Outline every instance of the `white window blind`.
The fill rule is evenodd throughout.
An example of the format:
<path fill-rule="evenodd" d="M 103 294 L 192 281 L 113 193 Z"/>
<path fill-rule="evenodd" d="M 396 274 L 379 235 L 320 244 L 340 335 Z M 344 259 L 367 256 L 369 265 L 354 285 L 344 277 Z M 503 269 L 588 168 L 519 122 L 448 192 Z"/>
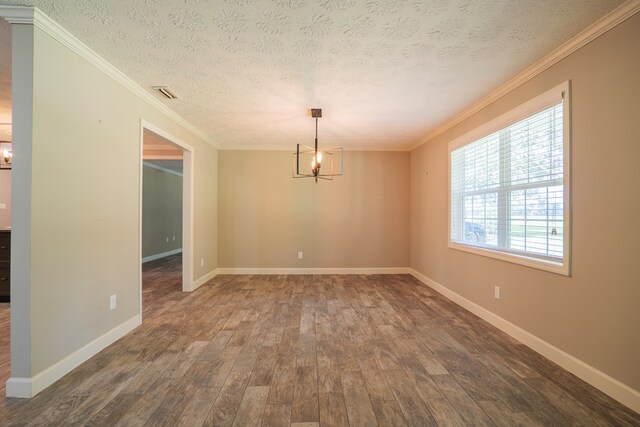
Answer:
<path fill-rule="evenodd" d="M 564 92 L 558 91 L 556 96 L 546 95 L 537 108 L 525 106 L 526 116 L 487 135 L 450 149 L 450 246 L 464 246 L 479 251 L 483 250 L 502 254 L 501 259 L 515 258 L 523 263 L 537 262 L 567 274 L 568 228 L 565 201 L 568 180 L 565 175 L 566 154 L 565 147 L 565 105 L 563 99 Z"/>

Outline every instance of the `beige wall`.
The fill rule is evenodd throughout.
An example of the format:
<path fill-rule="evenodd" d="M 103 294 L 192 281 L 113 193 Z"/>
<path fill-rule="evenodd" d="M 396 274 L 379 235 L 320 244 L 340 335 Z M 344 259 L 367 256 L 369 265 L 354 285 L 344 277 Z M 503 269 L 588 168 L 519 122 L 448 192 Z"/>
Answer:
<path fill-rule="evenodd" d="M 194 228 L 193 247 L 194 281 L 213 271 L 219 267 L 218 239 L 219 229 L 218 209 L 219 199 L 218 192 L 219 170 L 219 151 L 205 147 L 205 153 L 197 149 L 193 175 L 195 176 L 194 189 L 194 207 L 193 214 Z"/>
<path fill-rule="evenodd" d="M 19 223 L 13 235 L 17 250 L 11 264 L 17 268 L 12 274 L 12 340 L 11 377 L 33 377 L 89 343 L 139 314 L 140 232 L 140 141 L 141 118 L 194 147 L 194 280 L 215 269 L 217 257 L 217 202 L 215 190 L 217 186 L 217 150 L 135 95 L 40 29 L 29 25 L 14 25 L 14 135 L 16 158 L 31 159 L 30 163 L 14 162 L 14 190 L 21 189 L 20 198 L 14 198 L 14 223 Z M 117 294 L 118 307 L 109 311 L 109 295 Z M 207 260 L 204 267 L 200 265 L 200 258 Z"/>
<path fill-rule="evenodd" d="M 142 254 L 143 258 L 182 248 L 182 191 L 183 177 L 178 175 L 147 166 L 143 166 L 143 195 L 142 218 Z"/>
<path fill-rule="evenodd" d="M 391 267 L 407 267 L 409 260 L 409 152 L 345 152 L 344 176 L 335 178 L 333 182 L 322 181 L 317 184 L 311 179 L 292 179 L 291 153 L 280 151 L 220 151 L 219 204 L 219 267 L 274 268 L 314 267 L 320 268 Z M 297 251 L 305 252 L 302 260 L 297 259 Z"/>
<path fill-rule="evenodd" d="M 640 334 L 637 329 L 640 324 L 640 276 L 637 265 L 640 258 L 640 190 L 640 132 L 638 126 L 640 115 L 640 13 L 475 115 L 413 152 L 411 156 L 411 266 L 428 277 L 631 387 L 640 391 Z M 566 80 L 572 80 L 573 246 L 572 277 L 566 277 L 447 248 L 447 142 Z M 493 285 L 502 286 L 502 300 L 493 299 Z"/>
<path fill-rule="evenodd" d="M 0 209 L 0 229 L 11 226 L 11 178 L 12 174 L 11 170 L 0 170 L 0 204 L 6 204 L 6 209 Z"/>

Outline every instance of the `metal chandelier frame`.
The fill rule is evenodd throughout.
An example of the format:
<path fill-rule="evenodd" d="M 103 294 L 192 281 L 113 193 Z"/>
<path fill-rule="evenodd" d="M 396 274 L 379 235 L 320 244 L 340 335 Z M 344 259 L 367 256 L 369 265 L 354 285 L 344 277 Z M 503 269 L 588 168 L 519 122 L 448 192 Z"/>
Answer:
<path fill-rule="evenodd" d="M 297 143 L 296 151 L 293 155 L 294 166 L 293 169 L 293 178 L 314 178 L 316 183 L 319 179 L 328 180 L 332 180 L 336 176 L 341 176 L 343 173 L 343 150 L 341 147 L 328 149 L 320 151 L 318 145 L 318 119 L 322 117 L 322 109 L 311 108 L 311 117 L 315 119 L 315 142 L 313 148 Z M 311 153 L 311 168 L 307 173 L 305 159 L 309 157 Z M 339 161 L 336 161 L 336 157 L 339 152 Z M 339 171 L 336 171 L 336 167 L 339 162 Z"/>

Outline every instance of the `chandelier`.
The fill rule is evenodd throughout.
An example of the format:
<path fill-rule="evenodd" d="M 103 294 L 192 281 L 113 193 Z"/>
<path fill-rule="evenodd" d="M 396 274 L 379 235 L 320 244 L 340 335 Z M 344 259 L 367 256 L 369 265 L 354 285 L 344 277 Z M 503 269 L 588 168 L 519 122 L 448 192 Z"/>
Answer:
<path fill-rule="evenodd" d="M 13 156 L 11 146 L 11 142 L 7 141 L 0 141 L 0 169 L 11 169 L 12 159 Z"/>
<path fill-rule="evenodd" d="M 311 108 L 311 117 L 315 119 L 315 143 L 313 148 L 297 144 L 296 151 L 293 155 L 293 178 L 314 178 L 317 184 L 318 179 L 333 180 L 333 176 L 341 176 L 343 172 L 343 148 L 334 148 L 319 150 L 318 141 L 318 119 L 322 117 L 322 109 Z"/>

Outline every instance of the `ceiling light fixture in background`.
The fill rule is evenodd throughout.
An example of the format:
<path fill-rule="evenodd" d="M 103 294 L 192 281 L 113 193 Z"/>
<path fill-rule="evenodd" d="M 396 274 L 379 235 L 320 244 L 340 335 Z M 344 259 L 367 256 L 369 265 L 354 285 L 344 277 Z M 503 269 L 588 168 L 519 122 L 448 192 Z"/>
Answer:
<path fill-rule="evenodd" d="M 318 145 L 318 119 L 322 117 L 322 109 L 311 108 L 311 117 L 315 119 L 315 144 L 313 148 L 298 144 L 295 153 L 293 153 L 293 178 L 314 178 L 317 184 L 318 179 L 333 180 L 333 176 L 341 176 L 343 173 L 343 151 L 342 147 L 326 149 L 320 152 Z"/>
<path fill-rule="evenodd" d="M 12 159 L 12 150 L 10 141 L 0 141 L 0 169 L 11 169 Z"/>

